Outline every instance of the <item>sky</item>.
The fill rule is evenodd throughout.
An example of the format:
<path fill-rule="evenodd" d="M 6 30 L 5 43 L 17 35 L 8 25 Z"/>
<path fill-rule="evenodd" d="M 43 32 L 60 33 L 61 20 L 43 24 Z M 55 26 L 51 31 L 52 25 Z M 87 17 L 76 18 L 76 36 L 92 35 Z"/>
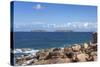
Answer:
<path fill-rule="evenodd" d="M 24 31 L 41 30 L 46 30 L 50 31 L 59 30 L 72 30 L 78 32 L 92 32 L 97 31 L 97 7 L 95 6 L 78 5 L 66 4 L 60 4 L 46 3 L 32 2 L 28 2 L 14 1 L 14 5 L 11 5 L 14 7 L 13 16 L 13 30 L 16 31 Z"/>

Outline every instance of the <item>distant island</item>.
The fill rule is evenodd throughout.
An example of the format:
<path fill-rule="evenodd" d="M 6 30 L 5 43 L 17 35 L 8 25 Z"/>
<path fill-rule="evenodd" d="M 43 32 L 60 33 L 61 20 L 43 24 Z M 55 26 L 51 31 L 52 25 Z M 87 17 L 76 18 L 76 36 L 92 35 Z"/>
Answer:
<path fill-rule="evenodd" d="M 56 30 L 53 32 L 73 32 L 75 31 L 69 30 Z"/>
<path fill-rule="evenodd" d="M 46 30 L 33 30 L 30 32 L 49 32 Z"/>
<path fill-rule="evenodd" d="M 72 30 L 56 30 L 52 31 L 44 30 L 33 30 L 30 32 L 75 32 Z"/>

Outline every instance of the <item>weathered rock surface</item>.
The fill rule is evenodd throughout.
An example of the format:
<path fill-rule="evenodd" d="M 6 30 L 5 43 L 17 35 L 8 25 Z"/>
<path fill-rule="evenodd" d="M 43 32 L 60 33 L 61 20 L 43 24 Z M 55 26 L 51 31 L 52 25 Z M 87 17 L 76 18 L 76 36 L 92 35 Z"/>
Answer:
<path fill-rule="evenodd" d="M 55 52 L 50 52 L 47 58 L 47 59 L 58 58 L 62 58 L 64 55 L 65 54 L 60 51 L 53 51 Z"/>
<path fill-rule="evenodd" d="M 72 46 L 72 50 L 75 51 L 79 51 L 81 49 L 81 45 L 76 44 Z"/>
<path fill-rule="evenodd" d="M 40 52 L 36 53 L 37 58 L 40 60 L 46 59 L 47 55 L 48 57 L 49 52 Z"/>
<path fill-rule="evenodd" d="M 79 62 L 83 62 L 88 61 L 85 59 L 89 58 L 88 54 L 80 53 L 82 54 L 78 54 L 77 57 L 77 58 Z"/>
<path fill-rule="evenodd" d="M 68 58 L 62 58 L 64 59 L 60 58 L 54 58 L 56 59 L 51 59 L 49 60 L 49 64 L 53 64 L 62 63 L 68 63 L 72 61 Z"/>
<path fill-rule="evenodd" d="M 16 58 L 16 65 L 24 65 L 22 66 L 28 65 L 32 65 L 47 64 L 51 64 L 62 63 L 77 62 L 81 62 L 92 61 L 96 61 L 97 59 L 97 43 L 93 43 L 89 44 L 87 43 L 82 44 L 84 45 L 80 45 L 76 44 L 70 47 L 64 47 L 63 49 L 59 48 L 55 48 L 43 49 L 39 50 L 41 51 L 36 52 L 35 56 L 34 54 L 29 55 L 31 54 L 24 56 L 26 55 L 22 55 L 21 57 Z M 23 51 L 25 51 L 24 49 Z"/>

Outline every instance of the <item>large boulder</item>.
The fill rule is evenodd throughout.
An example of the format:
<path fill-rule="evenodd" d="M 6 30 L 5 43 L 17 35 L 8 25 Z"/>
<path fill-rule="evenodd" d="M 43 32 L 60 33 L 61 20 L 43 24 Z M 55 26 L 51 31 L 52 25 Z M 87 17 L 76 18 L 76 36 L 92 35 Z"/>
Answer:
<path fill-rule="evenodd" d="M 27 65 L 31 65 L 39 60 L 35 59 L 29 59 L 31 60 L 26 61 L 21 65 L 25 66 Z"/>
<path fill-rule="evenodd" d="M 75 51 L 79 51 L 81 49 L 81 45 L 76 44 L 72 46 L 72 50 Z"/>
<path fill-rule="evenodd" d="M 77 55 L 75 53 L 74 56 L 72 58 L 72 62 L 78 62 Z"/>
<path fill-rule="evenodd" d="M 97 59 L 97 52 L 94 51 L 89 54 L 89 58 L 86 60 L 91 61 L 96 61 Z"/>
<path fill-rule="evenodd" d="M 50 52 L 47 58 L 48 59 L 58 58 L 62 58 L 64 55 L 64 53 L 60 51 L 53 51 L 55 52 Z"/>
<path fill-rule="evenodd" d="M 84 53 L 80 53 L 82 54 L 78 54 L 77 57 L 77 58 L 79 62 L 83 62 L 87 61 L 87 58 L 89 58 L 89 55 Z"/>
<path fill-rule="evenodd" d="M 53 64 L 62 63 L 68 63 L 72 61 L 68 58 L 63 58 L 65 59 L 59 58 L 54 58 L 56 59 L 51 59 L 49 60 L 49 64 Z"/>
<path fill-rule="evenodd" d="M 95 52 L 91 52 L 91 56 L 92 56 L 94 61 L 98 60 L 97 59 L 97 52 L 93 51 Z"/>
<path fill-rule="evenodd" d="M 72 48 L 69 47 L 65 47 L 64 49 L 64 53 L 71 51 L 72 51 Z"/>
<path fill-rule="evenodd" d="M 84 43 L 83 47 L 86 49 L 90 46 L 88 45 L 90 44 Z"/>
<path fill-rule="evenodd" d="M 42 60 L 46 59 L 49 54 L 49 52 L 40 52 L 36 53 L 36 56 L 38 60 Z"/>
<path fill-rule="evenodd" d="M 32 64 L 36 65 L 47 64 L 49 64 L 48 60 L 41 60 Z"/>
<path fill-rule="evenodd" d="M 45 52 L 51 52 L 55 49 L 53 48 L 48 48 L 43 51 Z"/>
<path fill-rule="evenodd" d="M 92 51 L 94 52 L 91 52 L 91 56 L 95 56 L 93 55 L 97 56 L 97 52 L 96 51 Z"/>
<path fill-rule="evenodd" d="M 61 48 L 54 48 L 53 51 L 61 51 Z"/>
<path fill-rule="evenodd" d="M 93 60 L 96 61 L 97 61 L 97 56 L 93 56 Z"/>
<path fill-rule="evenodd" d="M 72 58 L 74 56 L 74 52 L 70 51 L 68 52 L 65 53 L 65 54 L 68 58 Z"/>
<path fill-rule="evenodd" d="M 92 42 L 90 45 L 90 49 L 93 49 L 93 51 L 97 51 L 97 43 L 93 44 Z"/>

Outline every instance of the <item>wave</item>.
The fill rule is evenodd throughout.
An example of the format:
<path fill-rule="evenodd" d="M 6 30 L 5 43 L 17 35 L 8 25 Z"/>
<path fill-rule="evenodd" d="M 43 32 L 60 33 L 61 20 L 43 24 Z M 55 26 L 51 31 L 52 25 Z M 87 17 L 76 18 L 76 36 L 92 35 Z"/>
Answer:
<path fill-rule="evenodd" d="M 23 48 L 19 49 L 14 49 L 13 53 L 35 53 L 39 51 L 40 50 L 36 50 L 28 48 Z"/>

